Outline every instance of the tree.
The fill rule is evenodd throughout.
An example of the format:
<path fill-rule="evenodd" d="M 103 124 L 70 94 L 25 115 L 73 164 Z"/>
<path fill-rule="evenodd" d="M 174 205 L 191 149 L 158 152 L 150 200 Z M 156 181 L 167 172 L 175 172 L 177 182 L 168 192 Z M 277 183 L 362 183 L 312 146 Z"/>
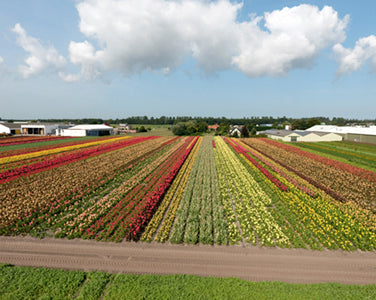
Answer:
<path fill-rule="evenodd" d="M 309 120 L 308 120 L 307 124 L 308 128 L 312 127 L 316 125 L 320 125 L 321 123 L 318 119 L 314 118 L 313 118 Z"/>
<path fill-rule="evenodd" d="M 257 135 L 257 131 L 255 127 L 254 126 L 251 130 L 251 136 L 256 136 Z"/>
<path fill-rule="evenodd" d="M 206 122 L 202 121 L 201 120 L 198 124 L 198 132 L 200 133 L 204 133 L 208 131 L 208 124 Z"/>
<path fill-rule="evenodd" d="M 147 129 L 143 126 L 142 126 L 139 128 L 139 132 L 147 132 Z"/>
<path fill-rule="evenodd" d="M 242 138 L 246 138 L 249 137 L 249 130 L 247 125 L 244 125 L 241 130 L 241 136 Z"/>
<path fill-rule="evenodd" d="M 292 124 L 292 129 L 294 130 L 298 129 L 300 130 L 304 130 L 308 128 L 308 124 L 305 120 L 301 119 L 297 119 L 299 120 L 295 120 Z"/>
<path fill-rule="evenodd" d="M 176 135 L 180 136 L 188 134 L 187 133 L 187 131 L 186 126 L 184 122 L 180 122 L 178 123 L 172 127 L 172 132 Z"/>
<path fill-rule="evenodd" d="M 185 124 L 188 136 L 189 135 L 193 135 L 197 133 L 198 126 L 196 121 L 195 120 L 191 120 L 187 122 L 185 122 Z"/>
<path fill-rule="evenodd" d="M 217 131 L 218 133 L 218 135 L 227 135 L 230 129 L 230 127 L 228 123 L 226 122 L 221 122 L 219 126 Z"/>

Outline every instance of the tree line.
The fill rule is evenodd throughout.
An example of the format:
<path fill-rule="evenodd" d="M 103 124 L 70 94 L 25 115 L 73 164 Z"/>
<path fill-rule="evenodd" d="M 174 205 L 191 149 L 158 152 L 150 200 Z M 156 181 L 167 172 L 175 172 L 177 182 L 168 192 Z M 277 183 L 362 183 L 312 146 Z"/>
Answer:
<path fill-rule="evenodd" d="M 224 123 L 228 124 L 249 125 L 250 127 L 263 125 L 267 124 L 271 124 L 273 128 L 276 128 L 282 124 L 289 124 L 296 129 L 304 129 L 309 128 L 311 124 L 319 124 L 324 123 L 328 125 L 336 125 L 341 126 L 351 123 L 359 124 L 372 123 L 376 123 L 376 119 L 367 119 L 363 120 L 338 117 L 329 118 L 329 117 L 294 118 L 284 116 L 280 117 L 265 116 L 259 117 L 228 118 L 223 116 L 221 117 L 204 117 L 182 116 L 162 116 L 158 117 L 138 116 L 131 116 L 133 117 L 111 119 L 95 118 L 67 119 L 49 119 L 27 120 L 11 120 L 14 121 L 25 121 L 42 122 L 63 123 L 86 124 L 123 124 L 162 125 L 175 125 L 183 122 L 194 121 L 198 123 L 203 122 L 209 125 L 220 124 Z"/>

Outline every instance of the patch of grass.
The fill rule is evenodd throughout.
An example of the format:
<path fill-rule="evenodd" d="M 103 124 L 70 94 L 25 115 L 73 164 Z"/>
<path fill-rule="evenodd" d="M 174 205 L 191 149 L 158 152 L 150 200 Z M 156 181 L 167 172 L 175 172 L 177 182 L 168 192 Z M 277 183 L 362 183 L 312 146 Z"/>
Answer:
<path fill-rule="evenodd" d="M 92 272 L 70 271 L 25 267 L 15 267 L 8 264 L 0 264 L 0 299 L 110 299 L 223 299 L 342 299 L 376 299 L 376 285 L 345 285 L 334 283 L 308 284 L 291 284 L 279 282 L 251 282 L 235 278 L 222 278 L 202 277 L 191 275 L 169 275 L 165 276 L 155 275 L 141 275 L 119 274 L 115 276 L 102 272 Z"/>
<path fill-rule="evenodd" d="M 168 129 L 168 127 L 163 127 L 159 128 L 155 128 L 147 132 L 141 133 L 128 134 L 126 135 L 133 136 L 174 136 L 174 135 L 171 130 Z"/>
<path fill-rule="evenodd" d="M 172 125 L 165 124 L 161 125 L 157 125 L 141 124 L 129 124 L 133 127 L 131 128 L 136 128 L 136 127 L 138 128 L 142 126 L 144 126 L 146 128 L 156 129 L 159 128 L 168 128 L 174 126 Z"/>
<path fill-rule="evenodd" d="M 218 278 L 202 277 L 190 275 L 170 275 L 166 276 L 150 275 L 131 275 L 119 274 L 115 278 L 103 299 L 357 299 L 374 298 L 376 295 L 376 285 L 361 286 L 357 285 L 343 285 L 335 283 L 311 284 L 291 284 L 279 282 L 251 282 L 244 280 L 233 278 Z"/>
<path fill-rule="evenodd" d="M 20 267 L 16 267 L 9 265 L 3 265 L 0 269 L 0 299 L 72 299 L 79 289 L 86 278 L 86 273 L 79 271 L 70 271 L 46 269 L 42 268 Z"/>
<path fill-rule="evenodd" d="M 99 272 L 90 272 L 87 274 L 87 278 L 85 282 L 80 291 L 79 295 L 76 299 L 84 300 L 99 299 L 103 294 L 105 288 L 110 281 L 113 275 L 107 273 Z"/>

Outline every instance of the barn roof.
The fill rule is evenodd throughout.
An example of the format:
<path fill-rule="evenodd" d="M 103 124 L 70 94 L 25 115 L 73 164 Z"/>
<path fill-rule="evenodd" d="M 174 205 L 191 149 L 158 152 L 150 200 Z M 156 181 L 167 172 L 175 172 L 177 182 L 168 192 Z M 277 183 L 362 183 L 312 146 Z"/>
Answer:
<path fill-rule="evenodd" d="M 2 125 L 10 129 L 19 129 L 21 128 L 21 124 L 13 123 L 0 123 L 0 125 Z"/>
<path fill-rule="evenodd" d="M 334 133 L 343 134 L 348 134 L 346 133 L 353 134 L 375 135 L 376 135 L 376 126 L 365 127 L 363 126 L 344 126 L 324 125 L 316 125 L 312 127 L 307 129 L 307 131 Z"/>
<path fill-rule="evenodd" d="M 102 124 L 84 124 L 80 125 L 77 125 L 70 128 L 68 129 L 71 130 L 107 130 L 114 129 L 110 126 L 109 126 Z"/>

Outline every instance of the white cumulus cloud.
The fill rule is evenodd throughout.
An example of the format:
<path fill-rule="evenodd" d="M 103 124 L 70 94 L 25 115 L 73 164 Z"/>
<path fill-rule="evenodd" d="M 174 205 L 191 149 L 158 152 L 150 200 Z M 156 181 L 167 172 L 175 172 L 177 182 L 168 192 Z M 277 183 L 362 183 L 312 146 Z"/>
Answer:
<path fill-rule="evenodd" d="M 92 79 L 107 71 L 114 71 L 127 75 L 144 71 L 158 71 L 165 74 L 177 67 L 189 56 L 193 57 L 199 67 L 207 73 L 234 68 L 251 77 L 262 76 L 284 76 L 292 69 L 310 67 L 315 59 L 323 49 L 345 41 L 345 31 L 348 21 L 348 16 L 341 19 L 333 8 L 326 6 L 321 9 L 312 5 L 304 5 L 276 10 L 243 22 L 238 22 L 238 14 L 243 4 L 222 0 L 213 2 L 205 0 L 83 0 L 77 6 L 80 19 L 80 30 L 88 40 L 81 42 L 71 42 L 69 47 L 71 63 L 81 66 L 81 73 L 76 75 L 63 75 L 71 79 L 83 78 Z"/>
<path fill-rule="evenodd" d="M 357 70 L 369 60 L 372 70 L 376 72 L 376 35 L 372 35 L 367 37 L 359 39 L 356 43 L 353 49 L 344 48 L 342 44 L 337 44 L 333 46 L 333 50 L 339 63 L 339 66 L 337 72 L 338 75 L 348 74 Z"/>
<path fill-rule="evenodd" d="M 43 46 L 39 40 L 35 38 L 28 35 L 26 31 L 22 28 L 20 24 L 16 24 L 12 30 L 14 32 L 18 35 L 17 42 L 29 55 L 25 60 L 25 65 L 21 65 L 19 69 L 23 77 L 26 78 L 30 77 L 32 75 L 40 74 L 46 71 L 53 71 L 60 70 L 64 68 L 66 64 L 66 60 L 63 56 L 59 55 L 58 51 L 52 46 Z"/>
<path fill-rule="evenodd" d="M 333 8 L 326 6 L 320 11 L 317 6 L 307 5 L 301 5 L 295 7 L 276 10 L 270 13 L 265 13 L 263 19 L 267 30 L 263 30 L 259 25 L 261 18 L 257 18 L 254 22 L 243 23 L 239 25 L 241 33 L 240 48 L 240 53 L 233 58 L 234 64 L 243 72 L 247 75 L 253 77 L 265 75 L 272 76 L 277 76 L 286 75 L 289 70 L 296 68 L 307 68 L 311 66 L 314 60 L 322 50 L 335 44 L 344 41 L 346 37 L 344 31 L 348 22 L 348 16 L 341 20 L 336 12 Z"/>

